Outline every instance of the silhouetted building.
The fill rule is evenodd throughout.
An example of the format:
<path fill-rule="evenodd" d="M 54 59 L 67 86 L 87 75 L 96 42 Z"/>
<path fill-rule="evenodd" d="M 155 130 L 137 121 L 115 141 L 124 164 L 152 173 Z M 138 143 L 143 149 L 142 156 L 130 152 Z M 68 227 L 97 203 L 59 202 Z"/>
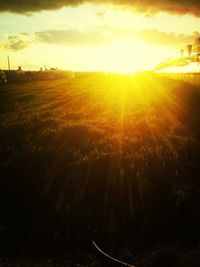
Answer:
<path fill-rule="evenodd" d="M 193 53 L 198 56 L 200 56 L 200 38 L 196 38 L 193 43 Z"/>
<path fill-rule="evenodd" d="M 190 59 L 192 52 L 192 47 L 193 49 L 192 45 L 188 44 L 190 45 L 187 45 L 188 57 Z"/>
<path fill-rule="evenodd" d="M 0 84 L 2 84 L 7 83 L 7 79 L 5 71 L 4 71 L 0 69 Z"/>

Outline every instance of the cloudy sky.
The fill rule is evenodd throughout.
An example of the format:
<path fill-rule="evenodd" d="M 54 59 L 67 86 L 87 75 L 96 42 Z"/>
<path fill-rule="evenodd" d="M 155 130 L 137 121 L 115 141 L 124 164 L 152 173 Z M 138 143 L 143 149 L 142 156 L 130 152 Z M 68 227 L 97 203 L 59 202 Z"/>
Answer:
<path fill-rule="evenodd" d="M 11 67 L 15 70 L 19 65 L 26 70 L 38 70 L 46 65 L 47 68 L 56 67 L 63 69 L 94 71 L 109 71 L 132 72 L 132 71 L 152 68 L 157 64 L 170 57 L 178 55 L 180 50 L 193 41 L 194 38 L 200 35 L 200 1 L 160 0 L 113 0 L 107 1 L 95 0 L 91 1 L 77 0 L 12 0 L 6 1 L 0 0 L 0 68 L 7 68 L 7 56 L 10 55 Z"/>

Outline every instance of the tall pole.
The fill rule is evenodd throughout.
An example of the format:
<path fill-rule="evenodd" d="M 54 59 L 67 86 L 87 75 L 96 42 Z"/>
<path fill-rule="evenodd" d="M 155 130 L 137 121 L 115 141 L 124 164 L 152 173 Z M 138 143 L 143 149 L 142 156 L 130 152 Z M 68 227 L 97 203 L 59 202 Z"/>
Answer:
<path fill-rule="evenodd" d="M 7 56 L 8 64 L 8 69 L 10 72 L 10 60 L 9 56 Z"/>

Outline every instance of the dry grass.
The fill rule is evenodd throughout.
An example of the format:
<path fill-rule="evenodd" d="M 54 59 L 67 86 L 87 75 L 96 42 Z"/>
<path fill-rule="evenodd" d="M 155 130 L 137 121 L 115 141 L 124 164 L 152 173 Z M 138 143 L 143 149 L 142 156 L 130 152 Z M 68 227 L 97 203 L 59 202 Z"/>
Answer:
<path fill-rule="evenodd" d="M 64 231 L 69 241 L 76 234 L 78 239 L 96 228 L 100 228 L 111 234 L 119 234 L 145 242 L 146 238 L 155 240 L 177 234 L 182 237 L 185 232 L 184 227 L 187 227 L 186 236 L 195 236 L 200 218 L 198 210 L 200 184 L 199 179 L 199 142 L 200 100 L 199 89 L 185 83 L 147 73 L 133 76 L 124 76 L 109 74 L 80 74 L 73 78 L 68 78 L 55 81 L 37 81 L 33 83 L 24 83 L 12 84 L 0 89 L 0 167 L 2 175 L 0 183 L 2 218 L 2 224 L 31 229 L 37 224 L 40 230 L 54 214 L 69 227 Z M 183 227 L 178 227 L 178 223 L 184 219 Z M 188 220 L 192 215 L 193 221 Z"/>

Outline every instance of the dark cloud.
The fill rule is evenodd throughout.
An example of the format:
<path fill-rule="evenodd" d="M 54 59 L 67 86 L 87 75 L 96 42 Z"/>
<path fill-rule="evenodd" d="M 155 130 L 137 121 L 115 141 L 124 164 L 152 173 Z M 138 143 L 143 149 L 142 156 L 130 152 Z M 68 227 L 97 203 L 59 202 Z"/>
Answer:
<path fill-rule="evenodd" d="M 55 30 L 47 30 L 49 31 L 44 31 L 36 32 L 35 35 L 36 41 L 42 42 L 50 44 L 63 45 L 85 45 L 104 44 L 108 42 L 108 40 L 100 33 L 102 32 L 96 31 L 80 32 L 76 30 L 65 30 L 61 31 Z"/>
<path fill-rule="evenodd" d="M 138 37 L 142 40 L 147 43 L 153 44 L 157 44 L 167 46 L 174 46 L 187 45 L 188 43 L 192 43 L 195 37 L 199 36 L 199 32 L 195 32 L 191 35 L 183 34 L 179 34 L 164 32 L 158 31 L 154 29 L 145 29 L 138 32 Z"/>
<path fill-rule="evenodd" d="M 53 10 L 61 8 L 65 6 L 72 6 L 80 4 L 84 2 L 84 0 L 37 0 L 10 0 L 6 1 L 4 0 L 0 0 L 0 11 L 8 11 L 18 13 L 23 13 L 36 12 L 44 10 Z"/>
<path fill-rule="evenodd" d="M 99 3 L 112 3 L 116 5 L 119 5 L 133 7 L 140 12 L 152 14 L 161 11 L 166 11 L 171 13 L 182 14 L 186 14 L 190 13 L 196 16 L 200 16 L 200 0 L 190 0 L 192 1 L 185 0 L 179 1 L 181 0 L 108 0 L 110 1 L 102 0 L 55 0 L 12 0 L 4 1 L 6 0 L 0 0 L 0 11 L 7 11 L 19 13 L 35 12 L 45 10 L 53 10 L 58 9 L 65 6 L 72 6 L 84 3 L 84 2 Z"/>
<path fill-rule="evenodd" d="M 14 52 L 14 51 L 18 51 L 23 49 L 27 47 L 28 47 L 29 43 L 26 41 L 22 39 L 20 39 L 20 36 L 9 36 L 4 46 L 5 49 L 10 50 Z"/>

